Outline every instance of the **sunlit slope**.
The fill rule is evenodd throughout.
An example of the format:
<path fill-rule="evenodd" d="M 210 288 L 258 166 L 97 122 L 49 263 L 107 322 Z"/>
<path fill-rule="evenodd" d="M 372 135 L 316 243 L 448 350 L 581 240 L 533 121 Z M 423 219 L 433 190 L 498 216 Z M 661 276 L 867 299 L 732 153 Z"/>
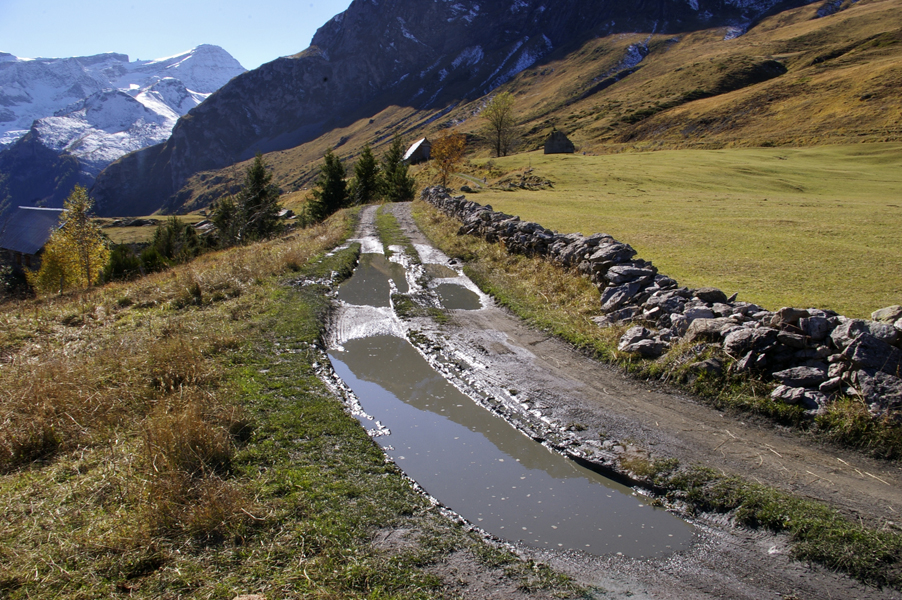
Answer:
<path fill-rule="evenodd" d="M 533 174 L 553 180 L 554 188 L 537 191 L 481 191 L 471 199 L 561 232 L 607 233 L 635 247 L 642 258 L 652 260 L 660 270 L 688 286 L 715 286 L 772 309 L 788 306 L 829 308 L 850 316 L 868 316 L 875 308 L 902 303 L 902 196 L 902 144 L 871 144 L 794 149 L 685 150 L 598 156 L 528 154 L 494 161 L 504 169 L 532 166 Z"/>

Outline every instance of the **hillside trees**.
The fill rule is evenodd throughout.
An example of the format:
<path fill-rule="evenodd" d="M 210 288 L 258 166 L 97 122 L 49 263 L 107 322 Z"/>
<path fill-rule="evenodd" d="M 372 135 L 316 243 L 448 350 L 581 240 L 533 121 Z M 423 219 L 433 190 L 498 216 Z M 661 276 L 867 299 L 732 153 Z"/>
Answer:
<path fill-rule="evenodd" d="M 355 204 L 367 204 L 378 199 L 380 192 L 382 174 L 369 145 L 366 143 L 354 168 L 355 178 L 349 193 L 350 201 Z"/>
<path fill-rule="evenodd" d="M 516 137 L 516 128 L 514 110 L 515 98 L 510 92 L 502 92 L 493 97 L 482 111 L 482 115 L 487 121 L 488 137 L 496 157 L 506 156 L 513 148 Z"/>
<path fill-rule="evenodd" d="M 91 220 L 90 213 L 94 204 L 83 186 L 75 186 L 64 204 L 64 210 L 60 216 L 60 227 L 53 232 L 44 248 L 41 266 L 37 272 L 28 274 L 29 283 L 39 292 L 62 292 L 70 288 L 80 289 L 92 286 L 99 280 L 103 269 L 108 260 L 110 251 L 106 240 L 97 224 Z"/>
<path fill-rule="evenodd" d="M 272 182 L 272 173 L 267 170 L 266 165 L 261 154 L 257 153 L 253 163 L 247 169 L 242 187 L 237 198 L 223 198 L 213 206 L 211 219 L 219 231 L 221 245 L 226 247 L 264 239 L 278 232 L 279 228 L 279 190 Z"/>
<path fill-rule="evenodd" d="M 316 187 L 313 192 L 313 198 L 309 203 L 307 209 L 307 216 L 315 223 L 323 220 L 346 205 L 348 200 L 347 184 L 345 180 L 346 171 L 339 158 L 329 148 L 324 155 L 324 162 L 316 181 Z"/>
<path fill-rule="evenodd" d="M 395 136 L 389 149 L 383 157 L 382 166 L 382 195 L 384 200 L 392 202 L 404 202 L 413 200 L 416 192 L 414 179 L 408 175 L 408 165 L 403 159 L 404 153 L 403 142 L 399 136 Z"/>
<path fill-rule="evenodd" d="M 445 134 L 433 142 L 431 150 L 431 158 L 435 167 L 439 171 L 441 178 L 441 185 L 446 187 L 450 176 L 463 158 L 466 142 L 466 135 L 459 133 L 453 133 L 451 134 Z"/>

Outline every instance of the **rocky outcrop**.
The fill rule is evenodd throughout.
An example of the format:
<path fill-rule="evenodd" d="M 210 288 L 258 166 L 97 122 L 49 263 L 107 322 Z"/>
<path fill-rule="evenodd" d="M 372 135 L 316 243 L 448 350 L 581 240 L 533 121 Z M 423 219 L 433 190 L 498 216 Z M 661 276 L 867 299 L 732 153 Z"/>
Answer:
<path fill-rule="evenodd" d="M 658 357 L 677 341 L 716 346 L 729 361 L 732 372 L 760 378 L 777 384 L 770 396 L 774 401 L 800 405 L 815 413 L 841 394 L 862 399 L 875 415 L 897 414 L 902 405 L 902 307 L 896 306 L 874 311 L 871 320 L 851 319 L 828 310 L 791 308 L 769 311 L 753 303 L 740 301 L 715 288 L 687 289 L 658 271 L 649 261 L 637 259 L 635 249 L 604 234 L 561 234 L 468 200 L 463 196 L 451 197 L 443 187 L 424 189 L 421 198 L 462 222 L 459 235 L 476 235 L 490 242 L 503 243 L 509 252 L 543 257 L 563 267 L 574 269 L 592 281 L 599 290 L 602 315 L 594 320 L 601 326 L 632 324 L 621 338 L 618 350 L 651 358 Z M 714 365 L 703 365 L 700 370 L 718 370 Z"/>
<path fill-rule="evenodd" d="M 557 52 L 572 50 L 588 39 L 623 32 L 649 31 L 674 33 L 749 22 L 779 4 L 782 8 L 805 4 L 808 0 L 767 0 L 724 2 L 717 0 L 674 2 L 670 0 L 635 0 L 601 3 L 591 0 L 515 0 L 462 0 L 455 2 L 417 2 L 413 0 L 354 0 L 346 11 L 325 24 L 313 38 L 311 47 L 297 55 L 278 59 L 234 79 L 178 123 L 167 143 L 117 162 L 99 176 L 93 192 L 99 212 L 127 214 L 128 206 L 152 201 L 178 203 L 177 193 L 193 174 L 222 168 L 260 153 L 288 149 L 312 140 L 324 133 L 374 115 L 389 106 L 409 106 L 419 109 L 440 110 L 480 97 Z"/>

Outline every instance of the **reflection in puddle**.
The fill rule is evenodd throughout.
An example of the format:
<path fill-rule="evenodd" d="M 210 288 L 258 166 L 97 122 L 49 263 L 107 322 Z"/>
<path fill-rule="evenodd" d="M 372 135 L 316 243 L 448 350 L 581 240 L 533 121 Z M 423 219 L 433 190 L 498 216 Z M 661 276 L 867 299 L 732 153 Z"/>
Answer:
<path fill-rule="evenodd" d="M 463 286 L 452 283 L 441 283 L 433 289 L 439 297 L 443 308 L 448 309 L 477 310 L 482 308 L 481 300 L 477 294 Z"/>
<path fill-rule="evenodd" d="M 349 304 L 385 307 L 390 306 L 390 286 L 389 281 L 393 281 L 399 293 L 405 293 L 409 290 L 406 278 L 406 271 L 402 265 L 390 261 L 382 254 L 367 253 L 360 255 L 360 260 L 353 276 L 339 287 L 338 297 Z"/>
<path fill-rule="evenodd" d="M 450 384 L 427 363 L 406 340 L 388 335 L 347 341 L 342 351 L 332 350 L 329 354 L 336 372 L 354 391 L 366 411 L 391 429 L 391 435 L 379 438 L 387 453 L 410 476 L 436 498 L 474 524 L 499 537 L 542 548 L 578 549 L 594 554 L 619 553 L 637 558 L 663 555 L 685 547 L 692 539 L 692 527 L 661 509 L 651 508 L 629 489 L 581 467 L 524 436 L 500 418 L 480 407 Z M 372 423 L 362 419 L 363 426 L 372 428 Z"/>
<path fill-rule="evenodd" d="M 436 279 L 455 278 L 460 276 L 453 268 L 438 264 L 424 264 L 423 267 L 424 272 L 429 278 Z"/>

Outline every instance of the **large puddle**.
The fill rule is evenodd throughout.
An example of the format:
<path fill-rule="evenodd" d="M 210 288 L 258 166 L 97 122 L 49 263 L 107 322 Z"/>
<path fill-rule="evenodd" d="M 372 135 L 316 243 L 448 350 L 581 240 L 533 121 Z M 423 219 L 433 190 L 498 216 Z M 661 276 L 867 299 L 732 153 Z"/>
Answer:
<path fill-rule="evenodd" d="M 578 465 L 520 433 L 501 418 L 484 409 L 449 383 L 403 338 L 380 334 L 343 341 L 340 347 L 330 350 L 329 356 L 337 373 L 355 393 L 365 411 L 391 433 L 377 438 L 389 456 L 411 477 L 434 497 L 472 523 L 501 538 L 543 548 L 576 549 L 598 555 L 615 553 L 638 558 L 664 555 L 688 546 L 693 534 L 691 526 L 667 512 L 647 505 L 644 498 L 627 488 Z M 387 278 L 394 274 L 379 262 L 362 259 L 358 271 L 341 289 L 338 295 L 350 303 L 346 289 L 356 290 L 354 299 L 362 304 L 381 306 L 383 294 L 388 295 Z M 367 294 L 360 285 L 363 280 L 381 282 Z M 364 427 L 375 428 L 374 422 L 361 418 Z M 384 273 L 386 281 L 374 276 L 372 270 Z"/>

